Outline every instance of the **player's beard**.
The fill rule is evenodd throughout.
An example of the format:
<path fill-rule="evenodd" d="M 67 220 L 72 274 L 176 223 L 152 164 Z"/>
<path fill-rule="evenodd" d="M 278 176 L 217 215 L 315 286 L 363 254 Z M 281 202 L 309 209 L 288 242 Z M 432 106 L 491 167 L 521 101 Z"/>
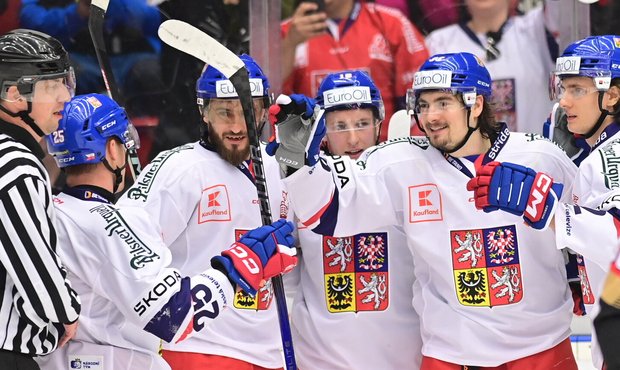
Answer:
<path fill-rule="evenodd" d="M 233 145 L 231 149 L 226 148 L 222 138 L 227 135 L 236 135 L 232 133 L 224 133 L 219 137 L 213 130 L 209 130 L 209 140 L 214 147 L 216 148 L 217 152 L 221 157 L 223 159 L 235 166 L 239 165 L 249 158 L 250 152 L 250 148 L 247 144 L 243 147 L 240 145 Z M 247 133 L 243 134 L 247 137 Z"/>

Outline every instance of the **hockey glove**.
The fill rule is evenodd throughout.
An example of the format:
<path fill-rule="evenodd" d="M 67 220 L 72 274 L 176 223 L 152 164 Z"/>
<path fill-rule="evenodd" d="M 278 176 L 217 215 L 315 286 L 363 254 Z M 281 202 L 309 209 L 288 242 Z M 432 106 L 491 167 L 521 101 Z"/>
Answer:
<path fill-rule="evenodd" d="M 314 100 L 303 95 L 296 94 L 291 96 L 281 95 L 277 98 L 276 103 L 269 108 L 269 117 L 274 133 L 267 146 L 266 150 L 268 154 L 275 157 L 280 164 L 298 169 L 305 165 L 314 166 L 318 161 L 321 142 L 326 132 L 325 123 L 322 117 L 322 113 L 316 104 Z"/>
<path fill-rule="evenodd" d="M 474 192 L 475 204 L 476 208 L 489 212 L 500 209 L 518 216 L 522 216 L 527 224 L 536 229 L 544 229 L 548 226 L 552 219 L 564 186 L 558 183 L 554 183 L 551 177 L 541 172 L 537 173 L 531 169 L 517 164 L 492 162 L 477 169 L 477 175 L 467 183 L 467 189 Z"/>
<path fill-rule="evenodd" d="M 222 252 L 220 256 L 215 256 L 210 260 L 213 267 L 223 272 L 247 293 L 254 296 L 267 280 L 276 275 L 289 272 L 297 263 L 296 250 L 294 246 L 295 240 L 291 233 L 294 228 L 293 223 L 281 219 L 270 225 L 262 226 L 246 233 L 228 249 Z"/>

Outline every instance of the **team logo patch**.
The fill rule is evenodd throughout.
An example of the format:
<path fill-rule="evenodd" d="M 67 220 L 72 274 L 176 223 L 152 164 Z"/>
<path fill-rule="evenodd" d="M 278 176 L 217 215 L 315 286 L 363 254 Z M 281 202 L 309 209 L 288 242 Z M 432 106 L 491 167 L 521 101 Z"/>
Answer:
<path fill-rule="evenodd" d="M 231 219 L 230 201 L 226 186 L 224 185 L 216 185 L 211 187 L 210 187 L 203 190 L 198 208 L 198 222 L 199 224 L 207 222 L 222 221 L 230 221 Z"/>
<path fill-rule="evenodd" d="M 517 303 L 523 298 L 523 292 L 516 229 L 514 225 L 483 229 L 450 231 L 454 280 L 458 299 L 461 304 L 468 306 L 485 306 L 490 307 Z"/>
<path fill-rule="evenodd" d="M 85 355 L 68 355 L 68 369 L 78 369 L 99 370 L 104 370 L 103 360 L 103 356 Z"/>
<path fill-rule="evenodd" d="M 614 45 L 616 48 L 620 48 L 620 38 L 615 37 L 613 38 L 614 44 Z"/>
<path fill-rule="evenodd" d="M 85 100 L 95 109 L 96 109 L 102 106 L 102 104 L 96 97 L 92 96 L 90 97 L 89 97 Z"/>
<path fill-rule="evenodd" d="M 238 309 L 267 310 L 271 303 L 274 296 L 274 293 L 271 280 L 268 280 L 264 286 L 260 288 L 255 298 L 244 292 L 241 288 L 237 287 L 236 289 L 233 306 Z M 249 231 L 248 229 L 234 229 L 235 241 L 238 241 L 243 235 Z"/>
<path fill-rule="evenodd" d="M 443 220 L 442 206 L 442 197 L 436 184 L 423 184 L 422 185 L 412 186 L 409 187 L 409 222 L 412 223 L 436 221 L 440 221 Z"/>
<path fill-rule="evenodd" d="M 384 311 L 389 305 L 388 241 L 386 232 L 379 232 L 375 233 L 362 233 L 347 237 L 332 237 L 324 236 L 322 240 L 324 277 L 326 300 L 328 311 L 333 313 L 344 312 L 375 311 Z"/>

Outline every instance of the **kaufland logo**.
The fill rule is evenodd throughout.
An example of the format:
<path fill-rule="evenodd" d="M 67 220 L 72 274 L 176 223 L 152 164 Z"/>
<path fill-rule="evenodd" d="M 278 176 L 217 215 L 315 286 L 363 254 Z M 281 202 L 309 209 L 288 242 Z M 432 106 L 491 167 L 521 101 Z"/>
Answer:
<path fill-rule="evenodd" d="M 436 184 L 422 184 L 422 185 L 409 186 L 409 222 L 412 223 L 436 221 L 440 221 L 443 220 L 441 195 Z"/>
<path fill-rule="evenodd" d="M 204 189 L 202 193 L 200 203 L 198 209 L 198 222 L 199 224 L 207 222 L 218 221 L 231 221 L 230 199 L 225 185 L 215 185 L 215 186 Z"/>

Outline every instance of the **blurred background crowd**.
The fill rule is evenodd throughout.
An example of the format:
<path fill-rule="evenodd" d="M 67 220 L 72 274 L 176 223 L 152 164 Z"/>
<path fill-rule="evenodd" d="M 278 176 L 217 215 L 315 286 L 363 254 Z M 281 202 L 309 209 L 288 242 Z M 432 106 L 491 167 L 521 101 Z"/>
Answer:
<path fill-rule="evenodd" d="M 315 5 L 302 4 L 301 0 L 111 0 L 105 24 L 106 47 L 130 117 L 139 130 L 143 144 L 139 157 L 144 164 L 161 151 L 199 138 L 200 116 L 195 104 L 195 82 L 203 67 L 200 61 L 163 45 L 156 36 L 158 27 L 165 19 L 180 19 L 200 28 L 238 54 L 244 52 L 253 55 L 267 72 L 274 92 L 314 94 L 321 77 L 330 71 L 328 66 L 314 66 L 306 60 L 314 53 L 342 54 L 335 59 L 326 58 L 326 63 L 336 63 L 332 69 L 359 68 L 352 60 L 355 54 L 338 48 L 368 48 L 389 64 L 368 67 L 387 101 L 387 123 L 391 113 L 404 107 L 405 94 L 411 77 L 401 75 L 422 63 L 429 54 L 455 51 L 457 37 L 466 37 L 480 45 L 480 58 L 486 62 L 494 79 L 494 103 L 513 130 L 541 132 L 545 116 L 526 117 L 520 110 L 536 111 L 536 99 L 519 103 L 529 91 L 541 90 L 533 83 L 547 83 L 544 74 L 551 70 L 558 50 L 563 47 L 560 36 L 563 7 L 572 6 L 573 1 L 551 0 L 500 0 L 488 1 L 466 0 L 326 0 L 327 6 L 318 13 Z M 0 34 L 16 28 L 28 28 L 42 31 L 59 39 L 70 54 L 77 76 L 77 94 L 106 91 L 88 30 L 89 0 L 0 0 Z M 620 15 L 620 1 L 601 0 L 585 6 L 588 12 L 573 11 L 573 27 L 585 22 L 588 28 L 579 35 L 566 35 L 570 41 L 587 35 L 620 34 L 620 23 L 611 21 Z M 367 7 L 390 7 L 368 24 L 357 27 L 376 27 L 386 35 L 382 41 L 360 39 L 355 42 L 344 42 L 348 31 L 356 27 L 358 6 L 363 10 Z M 511 23 L 513 32 L 520 32 L 519 25 L 528 29 L 539 27 L 541 32 L 531 31 L 530 39 L 510 37 Z M 502 71 L 520 64 L 515 58 L 523 58 L 524 72 L 505 77 Z M 549 113 L 552 104 L 545 101 L 539 111 Z M 515 56 L 508 46 L 498 47 L 502 43 L 514 43 Z M 382 14 L 389 14 L 396 23 L 381 18 Z"/>

